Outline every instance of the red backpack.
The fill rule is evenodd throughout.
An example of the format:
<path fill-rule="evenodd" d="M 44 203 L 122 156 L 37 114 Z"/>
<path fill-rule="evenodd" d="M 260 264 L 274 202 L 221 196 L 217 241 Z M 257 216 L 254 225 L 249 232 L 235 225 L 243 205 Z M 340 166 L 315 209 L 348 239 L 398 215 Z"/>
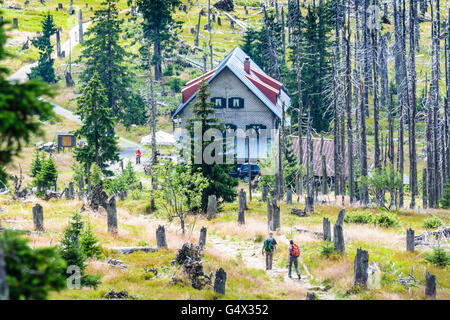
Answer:
<path fill-rule="evenodd" d="M 299 248 L 296 244 L 293 244 L 292 247 L 292 256 L 295 257 L 299 257 L 300 253 Z"/>

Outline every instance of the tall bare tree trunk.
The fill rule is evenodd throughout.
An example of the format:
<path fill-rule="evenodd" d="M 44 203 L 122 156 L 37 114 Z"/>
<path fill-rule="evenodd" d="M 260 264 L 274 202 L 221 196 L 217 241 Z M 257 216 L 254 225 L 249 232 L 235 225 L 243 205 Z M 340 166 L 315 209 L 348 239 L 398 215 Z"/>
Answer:
<path fill-rule="evenodd" d="M 156 102 L 154 98 L 153 80 L 152 71 L 152 56 L 151 54 L 152 50 L 152 46 L 150 41 L 148 44 L 148 73 L 149 71 L 148 78 L 147 105 L 147 108 L 150 109 L 150 121 L 152 141 L 152 155 L 150 167 L 150 171 L 152 188 L 152 193 L 150 203 L 150 210 L 153 211 L 155 210 L 155 201 L 154 194 L 156 190 L 156 179 L 153 168 L 156 163 L 156 155 L 157 151 L 156 146 Z"/>

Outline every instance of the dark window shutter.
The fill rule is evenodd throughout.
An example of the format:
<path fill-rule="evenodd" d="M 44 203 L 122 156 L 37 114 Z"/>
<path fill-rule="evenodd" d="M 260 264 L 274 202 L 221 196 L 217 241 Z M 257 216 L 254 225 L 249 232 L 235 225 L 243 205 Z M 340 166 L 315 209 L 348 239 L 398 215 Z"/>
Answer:
<path fill-rule="evenodd" d="M 240 108 L 244 108 L 244 100 L 243 98 L 233 97 L 228 99 L 228 107 L 231 108 L 237 109 Z"/>

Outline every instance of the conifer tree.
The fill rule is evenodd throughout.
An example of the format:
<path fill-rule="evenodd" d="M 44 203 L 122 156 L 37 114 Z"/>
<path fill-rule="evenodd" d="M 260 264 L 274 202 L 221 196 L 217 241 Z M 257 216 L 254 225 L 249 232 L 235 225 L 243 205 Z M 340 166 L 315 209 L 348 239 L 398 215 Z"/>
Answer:
<path fill-rule="evenodd" d="M 444 187 L 443 193 L 441 199 L 439 200 L 441 208 L 448 209 L 450 209 L 450 182 L 447 182 Z"/>
<path fill-rule="evenodd" d="M 105 91 L 96 72 L 87 85 L 82 88 L 82 95 L 79 99 L 75 113 L 80 116 L 82 123 L 81 127 L 74 133 L 79 138 L 83 137 L 87 140 L 87 144 L 83 147 L 75 148 L 75 156 L 76 160 L 85 165 L 88 184 L 88 188 L 90 188 L 90 178 L 91 168 L 93 163 L 97 164 L 104 174 L 109 175 L 112 173 L 108 170 L 110 164 L 119 160 L 119 150 L 117 140 L 114 133 L 114 119 L 111 115 L 111 110 L 108 104 L 108 101 L 105 95 Z"/>
<path fill-rule="evenodd" d="M 170 42 L 173 41 L 173 30 L 179 26 L 179 22 L 175 21 L 172 16 L 172 8 L 181 5 L 181 0 L 154 0 L 150 1 L 144 0 L 135 0 L 135 4 L 138 8 L 138 11 L 142 14 L 144 21 L 143 25 L 144 31 L 144 38 L 153 43 L 154 51 L 152 58 L 152 62 L 155 66 L 155 80 L 158 81 L 162 78 L 162 62 L 163 50 L 170 46 Z M 131 0 L 127 1 L 131 5 Z"/>
<path fill-rule="evenodd" d="M 191 161 L 193 164 L 193 171 L 200 170 L 204 177 L 208 179 L 209 184 L 207 188 L 203 190 L 202 199 L 202 209 L 206 209 L 208 201 L 208 196 L 213 195 L 225 202 L 230 202 L 234 201 L 237 195 L 236 188 L 238 185 L 238 180 L 229 176 L 228 172 L 231 169 L 229 165 L 216 163 L 212 164 L 207 164 L 203 158 L 201 164 L 195 163 L 194 144 L 199 143 L 194 134 L 194 125 L 195 121 L 201 124 L 201 132 L 195 133 L 203 137 L 205 132 L 211 129 L 217 129 L 223 131 L 224 127 L 219 122 L 217 118 L 211 117 L 215 114 L 214 104 L 209 101 L 208 85 L 204 81 L 200 87 L 197 96 L 198 101 L 193 106 L 193 118 L 189 119 L 187 128 L 192 137 L 191 156 Z M 201 154 L 203 155 L 205 148 L 212 142 L 202 140 Z"/>
<path fill-rule="evenodd" d="M 31 41 L 32 45 L 38 49 L 40 55 L 39 60 L 37 66 L 31 69 L 31 73 L 29 75 L 29 79 L 34 79 L 39 78 L 46 82 L 51 84 L 56 82 L 56 77 L 53 65 L 54 65 L 54 60 L 52 57 L 53 50 L 53 46 L 51 43 L 51 36 L 57 33 L 57 29 L 55 23 L 54 25 L 53 16 L 48 13 L 47 12 L 47 16 L 43 19 L 41 23 L 42 27 L 42 35 Z"/>
<path fill-rule="evenodd" d="M 117 7 L 118 0 L 105 0 L 100 8 L 94 12 L 94 23 L 85 34 L 86 38 L 83 44 L 83 48 L 80 60 L 85 66 L 81 77 L 82 83 L 87 84 L 96 72 L 104 88 L 109 107 L 111 108 L 111 115 L 119 118 L 127 128 L 134 124 L 144 124 L 145 112 L 144 104 L 140 96 L 132 91 L 135 80 L 125 63 L 130 56 L 120 44 L 120 35 L 122 31 L 123 19 L 119 19 L 119 13 Z"/>

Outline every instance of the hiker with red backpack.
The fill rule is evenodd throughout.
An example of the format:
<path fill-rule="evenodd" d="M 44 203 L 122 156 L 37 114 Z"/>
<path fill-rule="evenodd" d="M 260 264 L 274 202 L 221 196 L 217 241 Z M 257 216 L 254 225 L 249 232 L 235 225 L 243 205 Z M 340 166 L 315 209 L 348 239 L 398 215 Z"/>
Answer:
<path fill-rule="evenodd" d="M 297 274 L 299 279 L 301 279 L 300 270 L 299 272 L 298 263 L 298 258 L 300 254 L 300 252 L 299 248 L 297 244 L 295 244 L 293 240 L 290 240 L 289 251 L 289 268 L 288 275 L 290 279 L 291 277 L 292 264 L 294 264 Z"/>
<path fill-rule="evenodd" d="M 273 238 L 273 234 L 274 233 L 270 232 L 269 237 L 264 240 L 262 251 L 262 255 L 266 254 L 266 270 L 272 270 L 272 268 L 273 254 L 276 252 L 277 244 L 276 240 Z"/>

